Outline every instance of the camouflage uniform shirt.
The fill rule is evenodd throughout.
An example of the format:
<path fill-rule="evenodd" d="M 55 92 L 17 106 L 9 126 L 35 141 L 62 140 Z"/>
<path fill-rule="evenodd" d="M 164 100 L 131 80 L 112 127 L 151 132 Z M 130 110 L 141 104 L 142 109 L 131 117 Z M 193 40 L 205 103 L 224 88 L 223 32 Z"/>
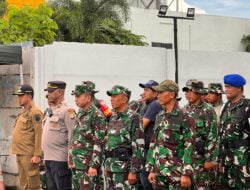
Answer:
<path fill-rule="evenodd" d="M 207 161 L 216 161 L 217 156 L 218 154 L 218 150 L 216 146 L 217 140 L 217 121 L 216 114 L 213 108 L 209 103 L 202 102 L 198 105 L 193 105 L 189 104 L 184 108 L 184 112 L 188 113 L 195 121 L 196 125 L 195 127 L 194 140 L 194 149 L 192 159 L 193 157 L 193 164 L 192 164 L 194 171 L 194 183 L 195 189 L 209 189 L 209 186 L 213 184 L 215 179 L 214 172 L 209 172 L 204 169 L 204 163 Z"/>
<path fill-rule="evenodd" d="M 188 175 L 189 177 L 192 173 L 192 157 L 192 144 L 193 132 L 195 124 L 193 119 L 186 114 L 176 105 L 174 109 L 170 113 L 166 113 L 163 109 L 157 116 L 156 121 L 154 128 L 154 132 L 152 137 L 148 154 L 147 158 L 146 171 L 155 173 L 158 176 L 165 176 L 169 177 L 170 181 L 177 182 L 175 181 L 180 181 L 180 177 L 183 175 Z"/>
<path fill-rule="evenodd" d="M 102 152 L 102 148 L 104 144 L 104 139 L 106 132 L 106 125 L 105 116 L 92 104 L 87 111 L 79 110 L 73 130 L 73 135 L 71 145 L 70 156 L 70 160 L 73 160 L 73 162 L 75 169 L 83 170 L 87 170 L 88 167 L 99 168 L 101 165 Z"/>
<path fill-rule="evenodd" d="M 195 139 L 196 143 L 199 138 L 205 138 L 205 147 L 206 153 L 203 155 L 199 154 L 194 148 L 194 157 L 197 158 L 202 158 L 208 161 L 210 161 L 215 160 L 215 156 L 214 153 L 216 145 L 217 137 L 216 116 L 216 114 L 212 106 L 213 105 L 203 102 L 198 105 L 199 106 L 191 105 L 189 104 L 184 107 L 183 111 L 189 114 L 194 119 L 196 123 L 195 132 Z"/>
<path fill-rule="evenodd" d="M 243 98 L 235 104 L 230 102 L 226 103 L 223 109 L 221 117 L 221 122 L 219 134 L 219 156 L 224 175 L 227 179 L 227 184 L 230 188 L 235 187 L 238 189 L 250 188 L 250 100 Z"/>
<path fill-rule="evenodd" d="M 105 147 L 105 151 L 112 151 L 116 149 L 121 147 L 126 148 L 132 152 L 131 158 L 127 161 L 120 161 L 119 158 L 113 158 L 109 157 L 105 159 L 104 165 L 104 169 L 108 172 L 131 172 L 135 173 L 142 169 L 142 164 L 144 148 L 144 138 L 142 125 L 140 115 L 129 109 L 124 112 L 120 113 L 114 112 L 110 119 L 108 127 L 108 135 L 107 133 L 108 138 Z"/>
<path fill-rule="evenodd" d="M 145 105 L 146 104 L 139 100 L 134 100 L 130 102 L 129 105 L 129 109 L 130 109 L 141 115 L 143 109 Z"/>

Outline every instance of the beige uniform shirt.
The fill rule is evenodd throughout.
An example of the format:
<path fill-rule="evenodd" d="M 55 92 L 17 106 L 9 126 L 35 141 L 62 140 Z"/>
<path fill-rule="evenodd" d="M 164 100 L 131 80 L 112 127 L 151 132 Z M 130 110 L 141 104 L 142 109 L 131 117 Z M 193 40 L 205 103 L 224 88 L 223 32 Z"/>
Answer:
<path fill-rule="evenodd" d="M 27 110 L 22 109 L 21 113 L 18 116 L 15 123 L 12 139 L 12 153 L 14 154 L 23 155 L 40 156 L 41 154 L 41 146 L 42 126 L 43 114 L 39 108 L 33 103 L 32 103 L 31 107 Z"/>
<path fill-rule="evenodd" d="M 50 115 L 46 114 L 43 127 L 42 142 L 42 148 L 44 155 L 44 160 L 60 161 L 64 161 L 64 162 L 68 161 L 69 142 L 71 141 L 72 131 L 72 127 L 73 129 L 75 115 L 73 110 L 66 105 L 66 103 L 62 102 L 62 103 L 55 107 L 51 107 L 53 115 L 49 117 L 49 116 Z"/>

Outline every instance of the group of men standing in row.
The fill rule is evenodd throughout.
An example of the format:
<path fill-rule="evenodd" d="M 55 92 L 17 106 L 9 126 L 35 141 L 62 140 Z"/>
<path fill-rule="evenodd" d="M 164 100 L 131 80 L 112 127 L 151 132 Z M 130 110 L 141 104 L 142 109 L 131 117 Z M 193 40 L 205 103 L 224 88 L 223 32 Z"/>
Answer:
<path fill-rule="evenodd" d="M 221 96 L 223 92 L 221 84 L 215 83 L 209 84 L 207 92 L 202 82 L 197 80 L 189 80 L 183 90 L 188 103 L 183 109 L 179 107 L 179 85 L 170 80 L 165 80 L 159 84 L 152 80 L 146 83 L 140 83 L 139 86 L 143 88 L 142 100 L 129 103 L 131 91 L 124 86 L 116 85 L 111 89 L 107 91 L 107 95 L 111 97 L 112 115 L 103 110 L 95 97 L 95 84 L 90 81 L 83 81 L 80 85 L 76 85 L 72 93 L 75 97 L 75 102 L 79 109 L 77 113 L 65 103 L 64 98 L 66 83 L 61 81 L 50 81 L 46 89 L 49 108 L 43 114 L 32 101 L 34 93 L 33 88 L 29 85 L 21 85 L 14 95 L 18 95 L 19 104 L 24 108 L 16 119 L 13 135 L 12 152 L 17 155 L 17 161 L 20 179 L 20 185 L 22 189 L 40 189 L 39 168 L 42 152 L 44 157 L 47 189 L 52 190 L 72 189 L 77 190 L 97 190 L 104 189 L 103 175 L 104 176 L 106 189 L 115 190 L 123 190 L 137 189 L 139 180 L 145 190 L 151 189 L 160 190 L 193 188 L 198 189 L 250 189 L 250 100 L 245 98 L 243 94 L 243 87 L 247 81 L 240 75 L 234 74 L 224 76 L 225 90 L 228 102 L 215 113 L 213 106 L 219 106 L 222 101 Z M 211 100 L 212 104 L 206 103 L 206 99 Z"/>

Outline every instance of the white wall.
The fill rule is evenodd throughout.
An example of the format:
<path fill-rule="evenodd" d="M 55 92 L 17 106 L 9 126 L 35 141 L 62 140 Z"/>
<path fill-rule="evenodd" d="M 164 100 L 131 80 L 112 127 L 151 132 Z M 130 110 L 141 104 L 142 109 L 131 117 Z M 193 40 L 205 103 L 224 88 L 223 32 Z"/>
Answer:
<path fill-rule="evenodd" d="M 70 94 L 76 84 L 80 84 L 82 80 L 91 80 L 96 83 L 96 89 L 100 91 L 96 97 L 104 99 L 109 103 L 109 98 L 106 93 L 113 85 L 120 84 L 125 86 L 132 90 L 132 99 L 138 99 L 142 90 L 137 84 L 141 82 L 147 82 L 150 78 L 159 81 L 167 79 L 175 80 L 175 69 L 174 52 L 171 50 L 167 50 L 160 48 L 111 45 L 94 44 L 72 43 L 53 43 L 55 44 L 45 46 L 41 48 L 34 48 L 36 53 L 35 62 L 36 73 L 34 76 L 36 95 L 35 99 L 42 108 L 46 107 L 44 88 L 49 80 L 63 80 L 67 82 L 66 99 L 73 107 L 75 99 Z M 250 82 L 250 71 L 249 67 L 250 61 L 250 53 L 236 52 L 191 51 L 183 50 L 179 52 L 179 82 L 181 89 L 187 80 L 195 78 L 204 81 L 205 85 L 211 82 L 223 82 L 223 75 L 231 73 L 238 73 L 243 75 Z M 245 89 L 245 94 L 250 98 L 250 88 L 248 83 Z M 186 101 L 183 99 L 181 103 L 183 105 Z M 182 91 L 179 96 L 183 96 Z"/>
<path fill-rule="evenodd" d="M 206 15 L 196 14 L 194 21 L 186 20 L 178 20 L 178 41 L 179 49 L 187 50 L 204 51 L 244 51 L 244 49 L 240 41 L 243 35 L 244 34 L 250 34 L 250 19 L 243 19 L 228 17 Z M 134 33 L 139 34 L 146 36 L 146 40 L 151 46 L 151 42 L 173 43 L 174 38 L 173 35 L 173 24 L 172 19 L 161 18 L 157 18 L 158 10 L 150 9 L 143 9 L 131 7 L 130 16 L 130 21 L 125 24 L 126 28 L 130 30 Z M 168 15 L 176 15 L 176 12 L 169 12 Z"/>
<path fill-rule="evenodd" d="M 71 105 L 74 105 L 74 97 L 70 95 L 76 84 L 80 84 L 84 80 L 90 80 L 96 83 L 96 89 L 100 91 L 96 96 L 106 100 L 109 104 L 109 98 L 106 93 L 113 85 L 118 84 L 126 86 L 132 91 L 132 95 L 131 99 L 138 99 L 142 89 L 137 85 L 141 82 L 146 82 L 150 79 L 154 79 L 160 81 L 166 78 L 166 50 L 161 48 L 139 47 L 131 46 L 109 45 L 94 44 L 72 43 L 56 43 L 42 47 L 36 49 L 35 63 L 38 73 L 37 71 L 35 86 L 39 94 L 34 98 L 43 108 L 47 106 L 45 100 L 45 94 L 43 90 L 46 86 L 47 82 L 51 80 L 63 80 L 67 82 L 66 99 Z"/>
<path fill-rule="evenodd" d="M 179 83 L 180 87 L 183 87 L 188 79 L 196 79 L 200 80 L 204 82 L 205 86 L 211 82 L 221 82 L 223 85 L 223 79 L 224 75 L 228 74 L 237 73 L 242 75 L 247 79 L 247 83 L 244 89 L 246 97 L 250 98 L 250 71 L 249 67 L 250 63 L 250 53 L 238 52 L 218 52 L 196 51 L 184 51 L 179 51 Z M 174 79 L 175 64 L 174 57 L 174 51 L 168 49 L 167 54 L 167 76 L 172 79 Z M 182 99 L 181 104 L 182 105 L 186 104 L 185 98 Z M 180 91 L 180 96 L 184 97 L 184 94 Z M 224 96 L 224 101 L 226 98 Z"/>

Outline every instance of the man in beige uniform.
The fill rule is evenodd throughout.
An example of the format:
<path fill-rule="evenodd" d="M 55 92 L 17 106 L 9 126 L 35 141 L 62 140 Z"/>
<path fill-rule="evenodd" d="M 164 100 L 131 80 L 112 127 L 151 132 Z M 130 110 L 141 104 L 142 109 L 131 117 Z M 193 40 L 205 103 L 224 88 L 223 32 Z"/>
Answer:
<path fill-rule="evenodd" d="M 46 114 L 43 128 L 42 143 L 42 147 L 44 155 L 47 187 L 47 190 L 62 190 L 71 189 L 71 172 L 68 168 L 68 159 L 69 143 L 71 139 L 73 125 L 74 123 L 75 114 L 74 110 L 68 107 L 64 100 L 64 94 L 66 86 L 66 83 L 62 81 L 49 81 L 46 89 L 47 93 L 48 103 L 50 107 Z"/>
<path fill-rule="evenodd" d="M 12 149 L 12 153 L 17 155 L 16 156 L 19 174 L 20 186 L 21 190 L 33 190 L 40 189 L 39 169 L 39 165 L 41 153 L 41 145 L 42 127 L 42 123 L 43 115 L 41 111 L 33 102 L 33 97 L 34 93 L 33 88 L 29 85 L 25 84 L 20 86 L 16 93 L 12 94 L 18 96 L 18 100 L 21 107 L 22 105 L 22 111 L 18 116 L 15 123 L 15 127 L 13 132 Z"/>

